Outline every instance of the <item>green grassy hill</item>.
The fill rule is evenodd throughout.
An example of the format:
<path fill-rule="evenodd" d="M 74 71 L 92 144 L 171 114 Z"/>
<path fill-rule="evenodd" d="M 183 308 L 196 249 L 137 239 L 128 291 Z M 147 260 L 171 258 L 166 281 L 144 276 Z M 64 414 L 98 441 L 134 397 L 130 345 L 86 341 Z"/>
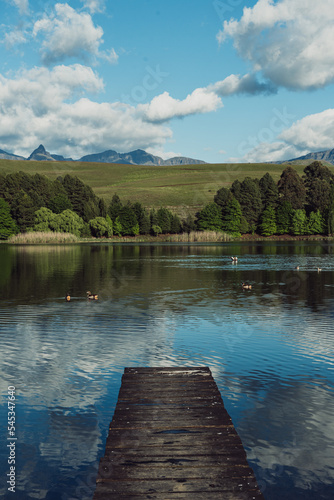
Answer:
<path fill-rule="evenodd" d="M 156 207 L 165 206 L 175 210 L 181 216 L 195 212 L 206 204 L 213 201 L 213 197 L 217 190 L 224 186 L 229 188 L 236 179 L 243 180 L 246 176 L 260 178 L 268 171 L 277 182 L 286 164 L 210 164 L 167 166 L 144 166 L 134 165 L 76 162 L 63 162 L 0 160 L 0 174 L 6 174 L 17 171 L 22 171 L 30 174 L 39 173 L 52 179 L 68 174 L 76 176 L 92 187 L 94 191 L 99 197 L 103 197 L 108 205 L 115 192 L 119 195 L 122 201 L 138 201 L 147 207 Z M 292 164 L 296 171 L 301 175 L 305 166 L 305 164 Z M 334 166 L 330 168 L 334 171 Z"/>

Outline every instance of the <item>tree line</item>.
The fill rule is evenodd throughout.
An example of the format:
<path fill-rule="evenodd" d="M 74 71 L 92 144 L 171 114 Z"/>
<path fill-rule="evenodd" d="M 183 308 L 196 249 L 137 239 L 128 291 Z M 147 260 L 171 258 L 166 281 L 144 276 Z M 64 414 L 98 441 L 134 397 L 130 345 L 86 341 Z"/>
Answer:
<path fill-rule="evenodd" d="M 116 193 L 108 206 L 103 199 L 96 196 L 92 189 L 76 177 L 68 174 L 53 181 L 40 174 L 32 175 L 20 172 L 0 176 L 0 239 L 6 239 L 14 233 L 32 231 L 56 231 L 72 233 L 82 237 L 99 237 L 148 235 L 189 232 L 193 230 L 208 231 L 222 231 L 236 235 L 248 233 L 258 233 L 265 236 L 285 234 L 300 235 L 315 234 L 334 235 L 334 176 L 330 170 L 320 162 L 316 161 L 305 167 L 302 177 L 290 165 L 284 169 L 277 184 L 268 172 L 260 180 L 247 177 L 242 181 L 235 180 L 230 188 L 222 187 L 216 193 L 212 202 L 208 204 L 193 217 L 189 216 L 184 221 L 165 207 L 148 210 L 138 202 L 122 202 Z"/>
<path fill-rule="evenodd" d="M 179 233 L 188 229 L 187 221 L 181 222 L 180 218 L 169 210 L 162 207 L 157 210 L 144 208 L 139 202 L 132 202 L 122 203 L 118 195 L 114 195 L 108 207 L 104 200 L 96 196 L 92 189 L 76 177 L 68 174 L 53 181 L 40 174 L 31 175 L 23 172 L 18 172 L 0 176 L 0 239 L 6 239 L 10 236 L 19 232 L 38 231 L 51 231 L 68 232 L 83 237 L 109 237 L 113 235 L 124 236 L 133 236 L 141 234 Z"/>
<path fill-rule="evenodd" d="M 257 233 L 266 236 L 286 234 L 297 235 L 308 235 L 312 234 L 329 235 L 334 235 L 334 176 L 330 169 L 317 160 L 306 167 L 301 177 L 293 167 L 289 166 L 284 169 L 277 184 L 268 172 L 260 179 L 253 179 L 247 176 L 243 181 L 235 180 L 230 188 L 221 187 L 217 192 L 212 203 L 208 204 L 198 213 L 196 223 L 199 230 L 206 230 L 225 231 L 232 234 Z"/>

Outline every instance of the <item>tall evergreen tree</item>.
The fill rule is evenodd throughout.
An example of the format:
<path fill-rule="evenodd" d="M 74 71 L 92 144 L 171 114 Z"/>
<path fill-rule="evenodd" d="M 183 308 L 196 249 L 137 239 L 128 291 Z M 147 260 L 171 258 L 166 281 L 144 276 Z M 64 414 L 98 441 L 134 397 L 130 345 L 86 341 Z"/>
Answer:
<path fill-rule="evenodd" d="M 291 231 L 293 235 L 303 235 L 307 233 L 307 218 L 306 213 L 304 209 L 296 209 L 293 214 L 292 220 Z"/>
<path fill-rule="evenodd" d="M 293 211 L 291 203 L 287 201 L 283 201 L 279 203 L 279 204 L 276 210 L 276 218 L 277 234 L 287 234 L 290 232 L 292 221 Z"/>
<path fill-rule="evenodd" d="M 163 234 L 169 233 L 171 230 L 171 226 L 173 215 L 168 209 L 161 207 L 160 207 L 157 212 L 157 223 L 158 225 L 161 229 Z"/>
<path fill-rule="evenodd" d="M 319 210 L 323 212 L 327 209 L 330 203 L 331 186 L 328 181 L 318 178 L 313 178 L 309 183 L 307 191 L 307 205 L 308 211 L 315 211 Z"/>
<path fill-rule="evenodd" d="M 306 199 L 306 189 L 304 184 L 302 180 L 296 171 L 296 170 L 289 166 L 284 169 L 278 182 L 278 189 L 280 197 L 281 202 L 285 201 L 290 202 L 293 209 L 301 209 L 304 207 Z"/>
<path fill-rule="evenodd" d="M 222 227 L 223 231 L 230 233 L 240 233 L 240 226 L 242 214 L 240 204 L 233 196 L 222 209 Z"/>
<path fill-rule="evenodd" d="M 122 227 L 122 235 L 134 235 L 139 233 L 139 227 L 137 219 L 135 213 L 132 208 L 128 205 L 121 207 L 118 218 L 120 223 Z M 114 228 L 115 230 L 115 226 L 114 224 Z"/>
<path fill-rule="evenodd" d="M 270 236 L 276 234 L 277 231 L 276 218 L 275 210 L 273 206 L 274 205 L 268 204 L 266 208 L 264 210 L 261 216 L 260 233 L 265 236 Z"/>
<path fill-rule="evenodd" d="M 262 202 L 264 206 L 269 205 L 273 206 L 275 208 L 277 207 L 279 194 L 278 193 L 278 189 L 277 185 L 272 177 L 268 172 L 259 180 L 259 187 L 260 189 Z"/>
<path fill-rule="evenodd" d="M 8 203 L 2 198 L 0 198 L 0 239 L 3 240 L 8 239 L 8 237 L 17 233 L 18 229 L 16 224 L 10 213 L 10 208 Z"/>
<path fill-rule="evenodd" d="M 112 198 L 111 202 L 108 209 L 108 213 L 112 221 L 116 221 L 115 220 L 119 215 L 121 209 L 123 205 L 118 195 L 116 194 L 114 194 Z"/>
<path fill-rule="evenodd" d="M 220 206 L 223 207 L 230 201 L 232 200 L 233 196 L 233 195 L 230 190 L 230 189 L 223 187 L 219 189 L 214 197 L 214 202 Z"/>
<path fill-rule="evenodd" d="M 259 181 L 246 177 L 240 184 L 240 190 L 238 184 L 236 184 L 236 189 L 233 188 L 235 181 L 232 186 L 232 191 L 235 197 L 240 204 L 242 210 L 242 214 L 246 219 L 249 225 L 250 231 L 254 232 L 255 231 L 259 221 L 259 217 L 262 211 L 262 205 L 261 192 L 259 186 Z"/>
<path fill-rule="evenodd" d="M 197 215 L 197 225 L 198 229 L 202 231 L 209 230 L 214 231 L 218 231 L 222 230 L 222 220 L 221 215 L 222 217 L 221 208 L 215 203 L 210 203 L 203 208 Z"/>
<path fill-rule="evenodd" d="M 330 184 L 334 181 L 334 176 L 328 167 L 324 165 L 319 161 L 315 161 L 305 167 L 304 172 L 303 179 L 306 187 L 310 187 L 310 186 L 315 179 L 323 180 Z"/>
<path fill-rule="evenodd" d="M 325 231 L 325 226 L 324 219 L 322 215 L 319 210 L 315 211 L 312 211 L 309 216 L 308 220 L 307 229 L 307 233 L 312 235 L 315 234 L 323 234 Z"/>

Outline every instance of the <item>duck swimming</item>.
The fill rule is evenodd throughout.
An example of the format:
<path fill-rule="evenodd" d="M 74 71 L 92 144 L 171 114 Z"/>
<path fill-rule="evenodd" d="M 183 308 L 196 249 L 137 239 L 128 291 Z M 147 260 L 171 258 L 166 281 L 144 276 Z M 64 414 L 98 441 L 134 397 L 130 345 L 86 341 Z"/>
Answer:
<path fill-rule="evenodd" d="M 242 288 L 245 289 L 251 289 L 252 287 L 252 285 L 250 284 L 242 283 Z"/>
<path fill-rule="evenodd" d="M 232 256 L 231 258 L 232 262 L 237 262 L 238 260 L 239 259 L 235 256 Z"/>
<path fill-rule="evenodd" d="M 65 300 L 69 302 L 71 299 L 71 297 L 69 293 L 67 293 L 65 297 Z"/>
<path fill-rule="evenodd" d="M 89 291 L 85 292 L 87 293 L 87 299 L 92 300 L 98 300 L 98 294 L 93 294 Z"/>

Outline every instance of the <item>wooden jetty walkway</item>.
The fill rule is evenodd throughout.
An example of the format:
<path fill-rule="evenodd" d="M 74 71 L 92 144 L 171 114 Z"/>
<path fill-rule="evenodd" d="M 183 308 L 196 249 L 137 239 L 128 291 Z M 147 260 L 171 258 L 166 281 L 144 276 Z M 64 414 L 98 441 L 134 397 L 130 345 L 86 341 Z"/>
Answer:
<path fill-rule="evenodd" d="M 106 444 L 105 455 L 100 462 L 95 493 L 92 500 L 136 500 L 147 499 L 170 500 L 265 500 L 258 487 L 253 471 L 247 463 L 246 454 L 241 441 L 224 406 L 220 393 L 208 367 L 193 368 L 183 367 L 181 368 L 125 368 L 118 399 Z"/>

